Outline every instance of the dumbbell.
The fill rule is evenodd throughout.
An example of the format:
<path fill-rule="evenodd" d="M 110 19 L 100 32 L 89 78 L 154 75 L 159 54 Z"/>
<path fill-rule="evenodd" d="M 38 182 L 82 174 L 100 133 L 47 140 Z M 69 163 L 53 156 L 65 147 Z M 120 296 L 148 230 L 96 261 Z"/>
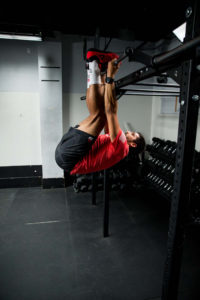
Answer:
<path fill-rule="evenodd" d="M 87 192 L 88 190 L 88 186 L 86 185 L 82 185 L 80 188 L 80 192 Z"/>
<path fill-rule="evenodd" d="M 75 193 L 78 193 L 80 190 L 80 188 L 76 182 L 73 182 L 73 188 Z"/>

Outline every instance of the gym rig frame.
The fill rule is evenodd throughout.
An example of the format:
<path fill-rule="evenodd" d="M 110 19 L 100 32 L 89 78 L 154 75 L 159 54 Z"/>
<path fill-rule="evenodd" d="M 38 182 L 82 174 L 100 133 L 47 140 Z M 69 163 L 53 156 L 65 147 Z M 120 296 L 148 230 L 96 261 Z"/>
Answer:
<path fill-rule="evenodd" d="M 194 156 L 198 117 L 200 92 L 200 1 L 194 0 L 186 10 L 186 33 L 184 43 L 180 46 L 168 52 L 156 56 L 152 58 L 145 55 L 139 51 L 132 51 L 128 50 L 119 60 L 129 57 L 129 60 L 135 60 L 144 63 L 145 67 L 130 74 L 120 79 L 115 82 L 116 90 L 119 97 L 123 95 L 125 91 L 123 87 L 136 83 L 153 76 L 162 76 L 162 73 L 167 71 L 170 75 L 180 86 L 180 109 L 178 131 L 175 169 L 174 180 L 174 190 L 172 196 L 168 232 L 167 255 L 164 269 L 161 300 L 178 300 L 178 289 L 183 250 L 184 243 L 190 203 L 190 194 L 192 171 Z M 109 169 L 104 170 L 104 207 L 103 230 L 103 237 L 109 236 Z M 95 180 L 96 174 L 93 173 L 92 204 L 96 205 L 96 185 Z M 174 69 L 179 72 L 179 76 L 173 77 Z"/>

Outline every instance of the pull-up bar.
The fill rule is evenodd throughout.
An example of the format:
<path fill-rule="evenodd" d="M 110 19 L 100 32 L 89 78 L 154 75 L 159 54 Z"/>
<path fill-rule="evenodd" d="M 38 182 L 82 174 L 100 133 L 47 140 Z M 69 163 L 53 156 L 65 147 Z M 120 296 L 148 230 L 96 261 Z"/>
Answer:
<path fill-rule="evenodd" d="M 120 62 L 128 57 L 132 56 L 134 53 L 134 49 L 130 47 L 127 47 L 124 52 L 124 54 L 115 61 L 115 65 L 116 65 Z"/>
<path fill-rule="evenodd" d="M 142 68 L 116 81 L 115 84 L 116 88 L 119 89 L 128 85 L 130 85 L 159 74 L 173 67 L 177 66 L 184 57 L 184 60 L 191 58 L 191 53 L 199 44 L 200 46 L 200 36 L 197 37 L 174 49 L 160 55 L 155 56 L 151 58 L 151 62 L 149 65 Z M 124 59 L 125 57 L 121 58 Z M 116 61 L 119 62 L 120 60 Z"/>
<path fill-rule="evenodd" d="M 165 64 L 176 59 L 182 59 L 182 55 L 186 55 L 184 58 L 188 59 L 187 55 L 190 55 L 190 59 L 191 57 L 191 53 L 190 51 L 192 50 L 200 44 L 200 36 L 197 37 L 189 41 L 178 47 L 160 55 L 155 56 L 152 61 L 153 66 L 159 66 L 163 64 Z"/>

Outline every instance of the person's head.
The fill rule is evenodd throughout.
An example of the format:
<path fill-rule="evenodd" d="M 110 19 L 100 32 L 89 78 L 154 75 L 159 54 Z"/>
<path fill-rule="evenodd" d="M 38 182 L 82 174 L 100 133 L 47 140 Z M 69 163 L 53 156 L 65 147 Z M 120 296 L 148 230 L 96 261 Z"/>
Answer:
<path fill-rule="evenodd" d="M 135 152 L 136 153 L 138 154 L 143 152 L 145 150 L 145 146 L 146 146 L 145 140 L 142 134 L 138 132 L 136 132 L 126 131 L 125 134 L 127 142 L 130 147 L 134 148 Z"/>

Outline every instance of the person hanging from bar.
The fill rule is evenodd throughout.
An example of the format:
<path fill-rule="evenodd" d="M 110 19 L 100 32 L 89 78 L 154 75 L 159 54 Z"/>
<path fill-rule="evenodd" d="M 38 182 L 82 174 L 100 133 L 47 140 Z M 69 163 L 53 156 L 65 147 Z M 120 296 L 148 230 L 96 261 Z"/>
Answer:
<path fill-rule="evenodd" d="M 114 78 L 120 67 L 120 63 L 116 63 L 119 56 L 114 53 L 101 51 L 94 49 L 90 49 L 87 53 L 87 86 L 86 101 L 89 112 L 89 116 L 74 127 L 70 127 L 68 132 L 62 138 L 55 151 L 55 159 L 59 167 L 72 175 L 77 174 L 86 174 L 106 169 L 111 167 L 127 156 L 129 152 L 129 147 L 132 147 L 136 153 L 143 153 L 145 146 L 145 140 L 141 133 L 127 131 L 125 134 L 120 127 L 117 114 L 118 108 L 118 102 L 115 96 L 115 87 Z M 100 134 L 104 127 L 105 134 Z"/>

